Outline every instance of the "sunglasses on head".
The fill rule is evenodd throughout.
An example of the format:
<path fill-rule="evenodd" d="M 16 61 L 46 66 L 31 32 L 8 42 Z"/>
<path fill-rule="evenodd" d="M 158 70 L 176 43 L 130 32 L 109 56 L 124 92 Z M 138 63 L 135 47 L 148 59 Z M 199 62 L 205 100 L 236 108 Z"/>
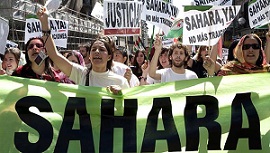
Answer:
<path fill-rule="evenodd" d="M 251 46 L 253 49 L 260 49 L 260 45 L 258 44 L 244 44 L 242 47 L 243 51 L 244 50 L 250 49 Z"/>
<path fill-rule="evenodd" d="M 43 47 L 43 44 L 37 43 L 35 44 L 29 44 L 28 49 L 28 50 L 33 48 L 35 45 L 38 49 L 39 48 Z"/>

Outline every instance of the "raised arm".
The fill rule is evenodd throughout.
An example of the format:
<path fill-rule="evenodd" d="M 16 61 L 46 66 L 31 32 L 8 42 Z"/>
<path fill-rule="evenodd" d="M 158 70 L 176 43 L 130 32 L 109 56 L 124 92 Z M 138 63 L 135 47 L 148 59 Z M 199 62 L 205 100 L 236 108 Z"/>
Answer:
<path fill-rule="evenodd" d="M 215 64 L 216 62 L 218 51 L 218 43 L 216 44 L 215 45 L 211 47 L 211 50 L 209 54 L 210 58 L 212 59 Z"/>
<path fill-rule="evenodd" d="M 269 30 L 266 34 L 266 42 L 265 46 L 266 45 L 265 49 L 266 61 L 268 65 L 270 61 L 270 32 Z"/>
<path fill-rule="evenodd" d="M 158 60 L 159 58 L 159 56 L 161 52 L 162 47 L 162 43 L 160 38 L 157 34 L 156 39 L 154 42 L 155 51 L 151 61 L 150 63 L 149 74 L 150 77 L 156 80 L 161 80 L 161 75 L 156 73 Z"/>
<path fill-rule="evenodd" d="M 45 47 L 48 55 L 52 61 L 56 64 L 59 69 L 69 77 L 71 73 L 72 67 L 72 63 L 67 60 L 63 55 L 58 52 L 51 34 L 50 35 L 50 30 L 48 16 L 45 12 L 46 10 L 45 8 L 41 8 L 37 13 L 37 15 L 41 23 L 43 34 L 44 32 L 43 38 L 45 42 Z"/>

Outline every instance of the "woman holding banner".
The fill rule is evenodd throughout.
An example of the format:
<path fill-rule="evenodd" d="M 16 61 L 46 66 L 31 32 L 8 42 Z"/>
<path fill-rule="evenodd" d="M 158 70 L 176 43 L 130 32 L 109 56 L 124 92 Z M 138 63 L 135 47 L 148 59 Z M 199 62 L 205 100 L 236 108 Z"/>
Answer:
<path fill-rule="evenodd" d="M 234 55 L 235 59 L 229 62 L 222 67 L 218 74 L 220 76 L 230 75 L 237 74 L 244 74 L 253 73 L 268 72 L 269 70 L 269 65 L 268 67 L 269 60 L 270 44 L 270 40 L 269 31 L 266 35 L 267 40 L 266 45 L 265 51 L 264 53 L 262 41 L 257 34 L 248 34 L 243 36 L 238 43 L 234 50 Z M 267 55 L 267 59 L 266 57 L 265 55 Z"/>
<path fill-rule="evenodd" d="M 82 85 L 90 86 L 107 87 L 114 94 L 121 93 L 121 89 L 128 88 L 130 87 L 126 79 L 122 76 L 116 74 L 111 71 L 112 61 L 112 52 L 111 48 L 109 44 L 105 39 L 99 38 L 95 40 L 91 43 L 90 52 L 91 67 L 88 70 L 88 68 L 69 61 L 61 54 L 57 50 L 53 39 L 51 35 L 50 30 L 48 19 L 48 15 L 45 12 L 47 8 L 42 8 L 36 13 L 42 25 L 43 37 L 46 43 L 45 44 L 46 49 L 49 56 L 62 72 L 64 73 L 72 80 L 77 84 Z"/>

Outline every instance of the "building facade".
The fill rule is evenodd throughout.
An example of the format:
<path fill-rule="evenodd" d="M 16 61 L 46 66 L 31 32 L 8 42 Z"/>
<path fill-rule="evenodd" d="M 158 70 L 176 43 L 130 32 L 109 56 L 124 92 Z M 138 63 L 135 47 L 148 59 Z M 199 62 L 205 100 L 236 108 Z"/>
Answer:
<path fill-rule="evenodd" d="M 225 33 L 223 38 L 224 42 L 224 47 L 229 47 L 230 44 L 233 40 L 241 38 L 244 35 L 250 33 L 256 33 L 263 41 L 264 42 L 266 38 L 265 39 L 265 35 L 268 30 L 269 29 L 251 29 L 249 23 L 248 6 L 249 0 L 234 0 L 234 5 L 241 5 L 241 8 L 238 14 L 231 25 L 230 25 Z"/>
<path fill-rule="evenodd" d="M 81 12 L 75 11 L 67 7 L 63 9 L 63 8 L 58 9 L 57 11 L 51 14 L 53 18 L 64 20 L 69 22 L 68 40 L 68 44 L 66 49 L 71 50 L 78 49 L 78 44 L 90 41 L 97 37 L 97 36 L 103 27 L 103 23 L 96 19 L 90 16 L 91 11 L 95 4 L 96 0 L 89 0 L 89 5 L 84 6 L 89 8 L 87 14 Z M 23 50 L 25 33 L 24 34 L 25 26 L 25 20 L 30 17 L 35 15 L 37 10 L 41 5 L 38 3 L 34 3 L 30 0 L 8 0 L 0 2 L 0 12 L 1 16 L 9 21 L 9 29 L 10 27 L 8 39 L 18 44 L 19 48 Z"/>

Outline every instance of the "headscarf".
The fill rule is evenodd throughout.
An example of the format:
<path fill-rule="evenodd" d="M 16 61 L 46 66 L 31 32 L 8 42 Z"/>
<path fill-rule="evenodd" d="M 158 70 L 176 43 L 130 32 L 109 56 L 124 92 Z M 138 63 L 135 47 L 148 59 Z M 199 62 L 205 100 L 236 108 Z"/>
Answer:
<path fill-rule="evenodd" d="M 240 74 L 257 73 L 264 72 L 268 72 L 269 68 L 267 65 L 266 60 L 265 54 L 262 46 L 262 42 L 258 35 L 254 34 L 247 34 L 242 37 L 236 46 L 234 50 L 234 55 L 235 59 L 229 62 L 222 67 L 218 74 L 218 75 L 222 76 L 227 75 Z M 252 38 L 256 39 L 260 47 L 259 56 L 257 60 L 255 65 L 250 63 L 247 63 L 244 58 L 242 47 L 244 43 L 244 41 L 248 38 Z"/>

